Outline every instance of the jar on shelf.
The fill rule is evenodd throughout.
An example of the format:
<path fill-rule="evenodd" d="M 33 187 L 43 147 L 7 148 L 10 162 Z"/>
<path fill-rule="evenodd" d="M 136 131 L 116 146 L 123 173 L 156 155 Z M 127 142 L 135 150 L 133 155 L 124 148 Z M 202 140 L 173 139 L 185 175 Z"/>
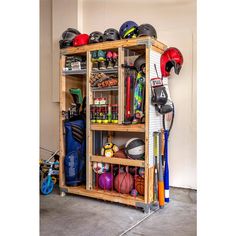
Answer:
<path fill-rule="evenodd" d="M 117 124 L 118 122 L 118 104 L 113 104 L 112 107 L 112 123 L 113 123 Z"/>
<path fill-rule="evenodd" d="M 107 104 L 107 99 L 105 97 L 101 97 L 99 103 L 102 105 Z"/>
<path fill-rule="evenodd" d="M 90 104 L 90 119 L 92 123 L 96 123 L 96 105 L 92 104 L 91 106 Z"/>
<path fill-rule="evenodd" d="M 112 115 L 111 108 L 111 104 L 109 104 L 108 107 L 108 123 L 111 123 L 112 121 Z"/>
<path fill-rule="evenodd" d="M 97 109 L 97 118 L 96 116 L 97 120 L 96 118 L 97 123 L 102 123 L 103 116 L 102 112 L 102 108 L 100 104 L 95 106 L 98 108 Z"/>
<path fill-rule="evenodd" d="M 104 105 L 102 105 L 102 110 L 103 118 L 102 122 L 106 124 L 109 122 L 108 119 L 108 105 L 106 104 Z"/>
<path fill-rule="evenodd" d="M 100 104 L 100 98 L 94 98 L 94 104 L 96 105 Z"/>

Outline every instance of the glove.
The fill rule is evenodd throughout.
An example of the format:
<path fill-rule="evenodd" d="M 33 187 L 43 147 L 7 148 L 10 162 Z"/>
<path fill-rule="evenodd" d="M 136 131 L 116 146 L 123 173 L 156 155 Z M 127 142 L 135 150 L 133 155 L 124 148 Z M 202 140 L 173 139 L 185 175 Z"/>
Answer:
<path fill-rule="evenodd" d="M 166 88 L 164 86 L 161 86 L 153 88 L 152 99 L 152 104 L 156 106 L 156 105 L 159 106 L 161 105 L 162 106 L 166 104 L 168 100 L 168 95 L 166 91 Z"/>

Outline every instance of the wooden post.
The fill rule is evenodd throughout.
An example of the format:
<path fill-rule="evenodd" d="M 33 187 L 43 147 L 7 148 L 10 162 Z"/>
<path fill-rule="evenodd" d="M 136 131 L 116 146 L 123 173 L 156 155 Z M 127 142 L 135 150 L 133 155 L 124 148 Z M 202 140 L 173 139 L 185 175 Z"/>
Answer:
<path fill-rule="evenodd" d="M 90 83 L 90 79 L 92 66 L 91 57 L 91 52 L 89 51 L 87 51 L 87 66 L 86 85 L 86 188 L 87 190 L 91 190 L 92 188 L 92 164 L 90 160 L 91 159 L 93 142 L 92 136 L 92 132 L 90 128 L 90 104 L 92 104 L 93 103 L 92 98 L 92 93 Z"/>
<path fill-rule="evenodd" d="M 118 85 L 118 123 L 121 125 L 124 119 L 124 80 L 125 82 L 124 73 L 124 68 L 120 65 L 124 63 L 124 49 L 123 47 L 119 47 L 118 50 Z"/>
<path fill-rule="evenodd" d="M 65 56 L 61 55 L 60 58 L 60 95 L 59 93 L 60 99 L 60 108 L 59 121 L 60 125 L 59 127 L 60 131 L 59 142 L 60 158 L 59 177 L 59 183 L 60 187 L 63 187 L 65 185 L 64 166 L 65 151 L 64 138 L 64 118 L 61 112 L 66 110 L 66 79 L 64 75 L 62 73 L 62 69 L 64 68 L 65 64 Z"/>
<path fill-rule="evenodd" d="M 149 197 L 149 180 L 148 182 L 149 178 L 149 104 L 150 98 L 149 94 L 150 84 L 150 49 L 147 45 L 145 49 L 146 65 L 146 69 L 145 88 L 145 189 L 144 200 L 147 205 Z"/>

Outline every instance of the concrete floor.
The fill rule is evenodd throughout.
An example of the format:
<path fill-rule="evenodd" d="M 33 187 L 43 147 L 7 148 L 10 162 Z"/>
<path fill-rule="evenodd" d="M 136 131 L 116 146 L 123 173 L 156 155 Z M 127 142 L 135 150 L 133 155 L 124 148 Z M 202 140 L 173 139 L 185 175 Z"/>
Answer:
<path fill-rule="evenodd" d="M 64 197 L 60 197 L 58 190 L 55 190 L 52 194 L 40 197 L 40 236 L 117 236 L 121 234 L 126 230 L 135 224 L 147 215 L 140 210 L 127 206 L 97 200 L 68 194 Z M 137 226 L 125 234 L 127 236 L 135 235 L 142 236 L 192 236 L 197 235 L 196 224 L 196 191 L 183 189 L 172 188 L 170 193 L 171 201 L 165 208 L 156 212 Z"/>

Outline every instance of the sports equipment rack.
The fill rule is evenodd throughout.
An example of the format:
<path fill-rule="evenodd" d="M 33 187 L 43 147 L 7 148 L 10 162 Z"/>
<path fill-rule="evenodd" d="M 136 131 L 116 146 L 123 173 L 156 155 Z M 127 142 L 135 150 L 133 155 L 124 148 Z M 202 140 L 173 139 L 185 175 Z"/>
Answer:
<path fill-rule="evenodd" d="M 67 193 L 90 197 L 112 202 L 116 202 L 143 208 L 145 211 L 149 211 L 154 203 L 154 163 L 153 132 L 162 129 L 161 116 L 157 114 L 154 107 L 151 103 L 151 89 L 150 78 L 157 77 L 154 65 L 155 63 L 160 76 L 160 56 L 168 46 L 149 37 L 140 37 L 140 38 L 120 40 L 100 43 L 92 44 L 76 47 L 71 47 L 60 50 L 60 186 L 61 196 Z M 86 96 L 86 184 L 80 186 L 72 187 L 66 186 L 65 182 L 64 163 L 65 154 L 64 119 L 63 111 L 67 111 L 72 101 L 72 99 L 68 89 L 77 87 L 81 89 L 83 96 Z M 92 123 L 90 120 L 90 107 L 97 92 L 90 85 L 90 75 L 94 72 L 92 68 L 91 53 L 97 50 L 108 50 L 118 52 L 118 66 L 117 70 L 118 84 L 114 90 L 106 91 L 108 99 L 112 99 L 115 95 L 115 101 L 118 105 L 118 123 L 110 123 L 106 124 Z M 146 76 L 144 105 L 145 109 L 145 123 L 125 125 L 123 124 L 125 113 L 125 68 L 121 66 L 129 59 L 126 52 L 129 49 L 129 57 L 135 57 L 144 54 L 146 59 Z M 129 194 L 123 194 L 113 190 L 107 191 L 96 187 L 96 179 L 94 175 L 93 166 L 93 162 L 102 163 L 108 163 L 111 165 L 119 165 L 145 168 L 144 177 L 144 195 L 132 196 Z M 145 160 L 137 160 L 121 158 L 115 158 L 103 157 L 95 152 L 95 133 L 103 133 L 103 145 L 104 141 L 125 144 L 128 139 L 134 137 L 141 137 L 145 142 Z M 72 55 L 81 55 L 86 56 L 86 70 L 70 71 L 68 72 L 64 71 L 66 57 Z M 110 70 L 103 70 L 104 74 Z"/>

